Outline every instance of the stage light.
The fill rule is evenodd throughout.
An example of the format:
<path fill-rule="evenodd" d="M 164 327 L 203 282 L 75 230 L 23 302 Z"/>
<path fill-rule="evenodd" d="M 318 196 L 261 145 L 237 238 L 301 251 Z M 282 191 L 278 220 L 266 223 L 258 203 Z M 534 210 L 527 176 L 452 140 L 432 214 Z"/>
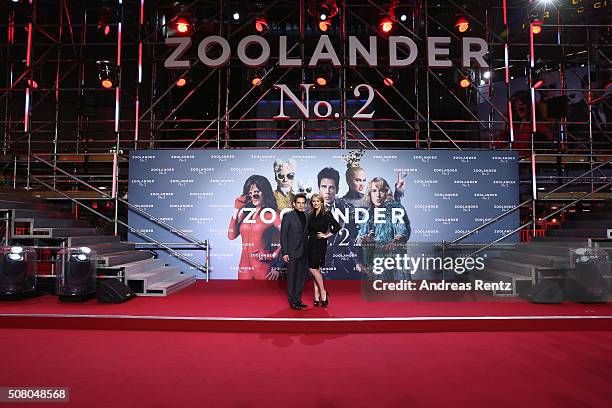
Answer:
<path fill-rule="evenodd" d="M 262 85 L 265 74 L 266 74 L 265 69 L 261 68 L 256 68 L 258 69 L 253 69 L 248 71 L 248 79 L 250 83 L 253 87 L 257 87 L 261 85 Z"/>
<path fill-rule="evenodd" d="M 319 30 L 323 32 L 327 32 L 331 26 L 331 23 L 328 21 L 320 21 L 318 24 Z"/>
<path fill-rule="evenodd" d="M 37 81 L 33 79 L 28 79 L 27 82 L 29 86 L 33 89 L 37 89 L 38 87 L 39 86 Z"/>
<path fill-rule="evenodd" d="M 106 89 L 112 88 L 114 86 L 116 77 L 116 67 L 108 61 L 97 61 L 96 64 L 97 68 L 98 78 L 102 87 Z"/>
<path fill-rule="evenodd" d="M 541 87 L 543 85 L 544 81 L 544 80 L 543 76 L 545 71 L 545 67 L 542 64 L 538 63 L 532 68 L 531 69 L 531 78 L 530 78 L 533 89 L 537 89 Z"/>
<path fill-rule="evenodd" d="M 236 21 L 240 20 L 240 14 L 238 12 L 234 12 L 232 16 L 233 20 Z"/>
<path fill-rule="evenodd" d="M 185 34 L 189 32 L 191 28 L 191 26 L 189 22 L 186 18 L 180 18 L 176 19 L 175 24 L 177 32 L 182 33 L 180 34 Z"/>
<path fill-rule="evenodd" d="M 101 32 L 104 36 L 108 36 L 111 31 L 111 24 L 113 24 L 114 15 L 117 13 L 110 7 L 101 7 L 97 9 L 98 15 L 98 25 L 97 27 L 99 32 Z"/>
<path fill-rule="evenodd" d="M 460 87 L 463 88 L 468 88 L 470 84 L 470 81 L 466 78 L 462 78 L 459 83 Z"/>
<path fill-rule="evenodd" d="M 401 20 L 399 21 L 406 22 L 408 18 L 409 17 L 405 14 L 401 14 L 399 18 Z"/>
<path fill-rule="evenodd" d="M 35 249 L 16 246 L 14 247 L 1 247 L 0 252 L 0 299 L 15 300 L 25 299 L 36 294 L 36 268 L 37 264 L 36 253 Z"/>
<path fill-rule="evenodd" d="M 56 261 L 55 268 L 57 276 L 56 281 L 56 291 L 61 301 L 83 301 L 95 296 L 96 282 L 96 266 L 97 260 L 96 254 L 88 247 L 81 247 L 79 248 L 63 248 L 58 251 Z"/>
<path fill-rule="evenodd" d="M 540 34 L 542 30 L 542 23 L 538 21 L 534 21 L 536 22 L 531 23 L 531 32 L 535 35 Z"/>
<path fill-rule="evenodd" d="M 321 87 L 324 87 L 331 83 L 332 75 L 332 68 L 330 64 L 323 64 L 319 65 L 315 68 L 314 75 L 314 79 L 316 84 Z"/>
<path fill-rule="evenodd" d="M 327 21 L 334 17 L 338 12 L 338 8 L 335 0 L 311 0 L 308 6 L 308 12 L 311 16 L 315 17 L 320 21 Z"/>
<path fill-rule="evenodd" d="M 459 31 L 457 32 L 463 33 L 467 32 L 469 29 L 469 21 L 464 17 L 460 17 L 456 20 L 455 24 L 455 28 Z"/>
<path fill-rule="evenodd" d="M 176 86 L 179 87 L 184 87 L 187 83 L 187 79 L 183 77 L 180 77 L 176 82 Z"/>
<path fill-rule="evenodd" d="M 489 71 L 485 71 L 483 75 L 483 76 L 485 79 L 489 79 L 491 76 L 491 72 Z"/>
<path fill-rule="evenodd" d="M 269 25 L 265 17 L 261 16 L 262 17 L 257 18 L 255 22 L 255 28 L 257 32 L 262 33 L 263 33 L 269 30 Z"/>
<path fill-rule="evenodd" d="M 399 72 L 395 70 L 391 69 L 388 69 L 383 72 L 383 84 L 388 87 L 391 87 L 395 85 L 399 80 Z"/>
<path fill-rule="evenodd" d="M 380 21 L 379 26 L 380 28 L 383 33 L 389 33 L 393 28 L 393 23 L 391 19 L 387 17 L 385 17 Z"/>

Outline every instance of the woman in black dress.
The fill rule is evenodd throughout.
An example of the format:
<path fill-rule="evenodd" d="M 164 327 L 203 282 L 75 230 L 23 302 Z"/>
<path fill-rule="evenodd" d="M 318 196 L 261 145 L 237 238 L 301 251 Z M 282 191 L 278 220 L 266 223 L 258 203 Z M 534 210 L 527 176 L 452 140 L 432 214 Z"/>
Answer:
<path fill-rule="evenodd" d="M 318 306 L 320 301 L 323 308 L 329 304 L 329 295 L 324 286 L 323 278 L 319 269 L 324 265 L 327 247 L 327 239 L 340 230 L 340 226 L 330 213 L 326 211 L 323 198 L 320 194 L 316 193 L 312 195 L 310 202 L 312 210 L 309 220 L 308 257 L 309 270 L 314 279 L 314 306 Z"/>

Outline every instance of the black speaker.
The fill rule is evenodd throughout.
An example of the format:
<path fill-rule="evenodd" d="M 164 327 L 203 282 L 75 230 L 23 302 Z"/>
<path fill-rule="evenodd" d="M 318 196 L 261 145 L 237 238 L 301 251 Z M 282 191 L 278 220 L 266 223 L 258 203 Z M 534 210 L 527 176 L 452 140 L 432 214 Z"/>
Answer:
<path fill-rule="evenodd" d="M 550 279 L 543 279 L 531 287 L 531 291 L 529 297 L 531 301 L 535 303 L 550 304 L 557 304 L 562 302 L 564 298 L 564 292 L 561 285 L 558 281 Z"/>
<path fill-rule="evenodd" d="M 603 303 L 607 302 L 610 290 L 608 283 L 599 270 L 597 264 L 591 263 L 577 263 L 575 268 L 570 275 L 567 281 L 565 288 L 568 300 L 581 303 Z"/>
<path fill-rule="evenodd" d="M 117 279 L 108 279 L 99 283 L 96 294 L 97 302 L 104 303 L 122 303 L 135 297 L 135 295 L 129 287 L 125 285 Z"/>

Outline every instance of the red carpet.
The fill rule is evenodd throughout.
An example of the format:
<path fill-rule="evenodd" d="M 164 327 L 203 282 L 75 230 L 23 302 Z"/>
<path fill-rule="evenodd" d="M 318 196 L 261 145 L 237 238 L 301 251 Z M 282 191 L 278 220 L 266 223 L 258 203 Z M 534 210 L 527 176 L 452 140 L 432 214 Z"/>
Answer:
<path fill-rule="evenodd" d="M 328 309 L 312 308 L 312 282 L 308 284 L 302 299 L 311 307 L 303 312 L 296 312 L 288 308 L 285 281 L 215 281 L 205 282 L 199 281 L 188 288 L 167 297 L 140 297 L 122 304 L 99 304 L 95 299 L 84 303 L 61 303 L 56 296 L 47 296 L 16 302 L 0 302 L 0 314 L 12 313 L 51 314 L 89 314 L 155 316 L 239 317 L 337 317 L 341 318 L 364 317 L 483 316 L 531 316 L 535 315 L 550 316 L 555 315 L 612 316 L 612 304 L 582 304 L 567 302 L 557 305 L 539 305 L 516 298 L 490 297 L 480 296 L 478 303 L 465 296 L 464 301 L 448 302 L 415 301 L 411 302 L 371 302 L 362 300 L 359 281 L 332 281 L 327 283 L 330 294 L 331 305 Z"/>
<path fill-rule="evenodd" d="M 69 386 L 72 402 L 61 406 L 88 407 L 357 407 L 602 407 L 609 406 L 610 381 L 612 377 L 612 332 L 463 333 L 326 335 L 178 333 L 151 332 L 28 330 L 0 330 L 0 347 L 3 351 L 0 383 L 4 386 Z M 56 404 L 20 404 L 12 406 L 27 407 L 52 406 Z"/>
<path fill-rule="evenodd" d="M 93 300 L 83 303 L 62 303 L 54 296 L 45 296 L 18 302 L 0 302 L 0 328 L 135 330 L 239 332 L 361 333 L 384 332 L 511 331 L 542 330 L 612 330 L 612 306 L 608 304 L 581 304 L 569 302 L 558 305 L 539 305 L 516 298 L 498 298 L 468 295 L 460 302 L 411 301 L 407 302 L 372 302 L 361 299 L 360 282 L 328 282 L 331 304 L 329 308 L 312 308 L 297 312 L 287 307 L 284 282 L 230 281 L 213 281 L 208 283 L 202 282 L 168 297 L 140 297 L 123 304 L 101 304 Z M 312 295 L 308 288 L 303 299 L 308 302 Z"/>

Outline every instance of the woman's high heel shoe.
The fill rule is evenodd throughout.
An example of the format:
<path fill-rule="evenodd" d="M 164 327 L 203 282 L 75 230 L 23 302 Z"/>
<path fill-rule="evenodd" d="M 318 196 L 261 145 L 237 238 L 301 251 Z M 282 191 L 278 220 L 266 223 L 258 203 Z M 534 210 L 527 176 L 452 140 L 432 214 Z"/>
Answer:
<path fill-rule="evenodd" d="M 318 307 L 320 305 L 320 301 L 315 298 L 313 300 L 313 305 L 314 307 Z"/>
<path fill-rule="evenodd" d="M 329 292 L 326 292 L 326 299 L 321 301 L 322 308 L 323 307 L 327 307 L 329 304 Z"/>

